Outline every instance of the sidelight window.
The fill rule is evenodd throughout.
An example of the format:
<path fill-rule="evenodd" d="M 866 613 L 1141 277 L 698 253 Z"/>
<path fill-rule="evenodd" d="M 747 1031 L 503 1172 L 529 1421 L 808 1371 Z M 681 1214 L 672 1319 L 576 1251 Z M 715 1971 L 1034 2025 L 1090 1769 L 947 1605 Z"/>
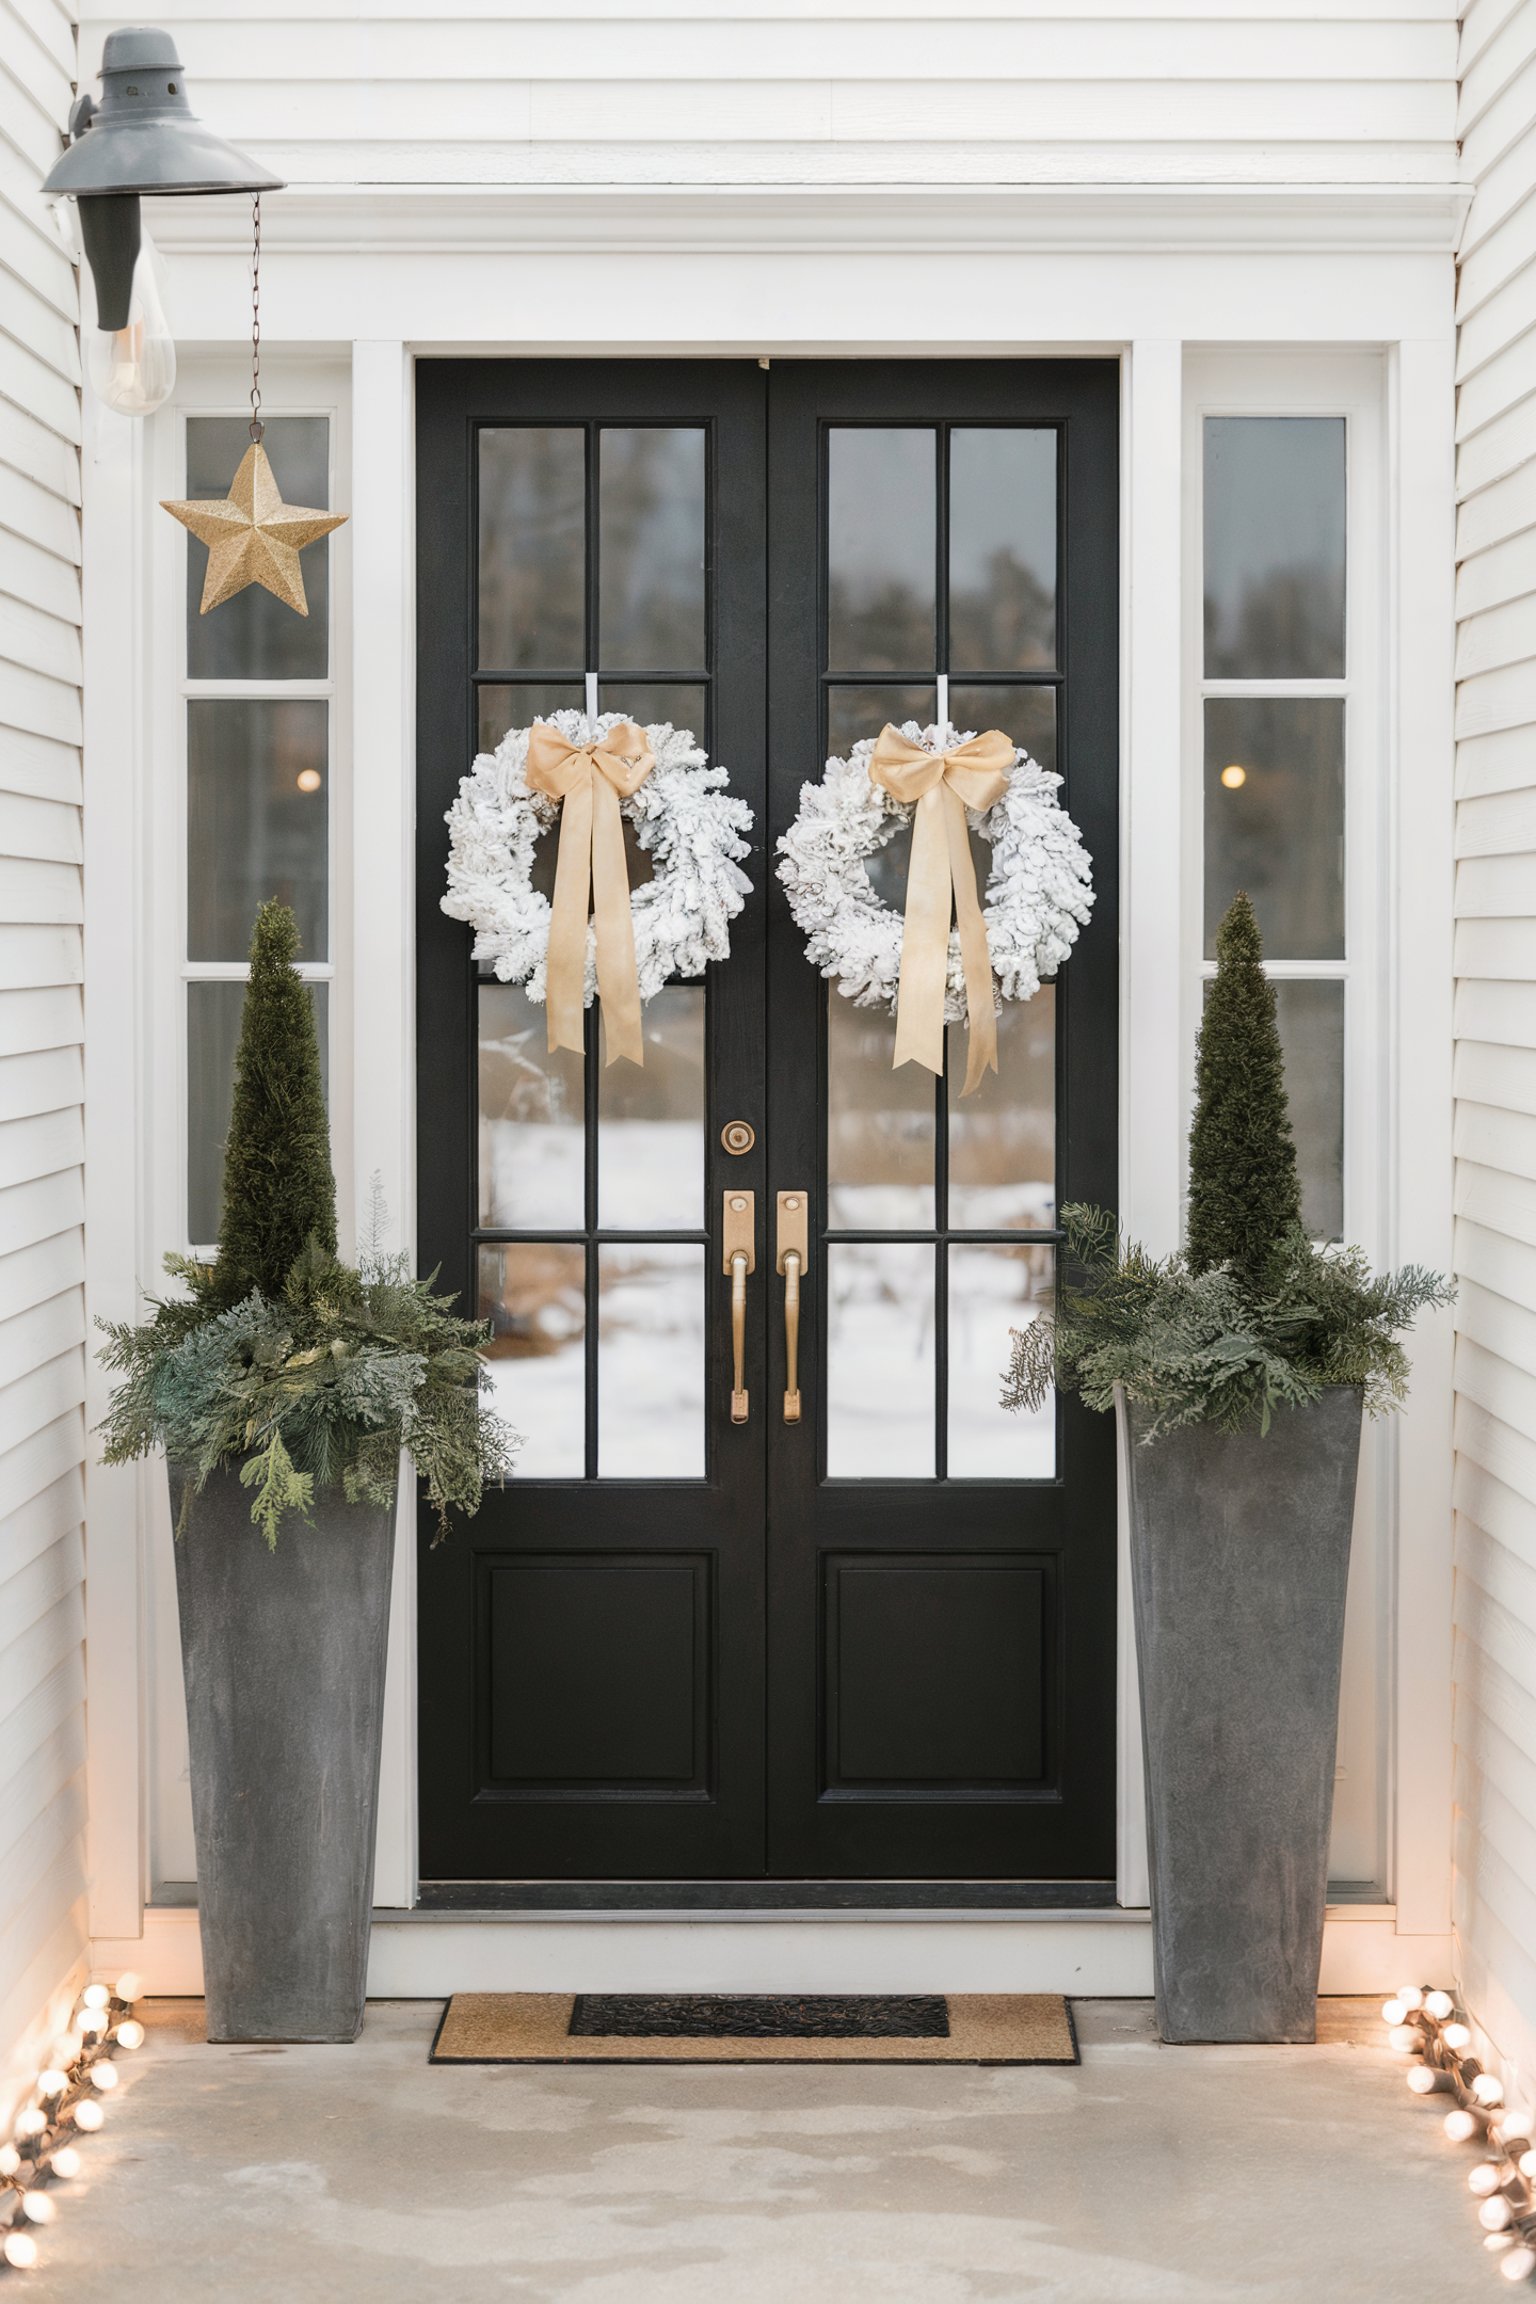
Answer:
<path fill-rule="evenodd" d="M 1056 1235 L 1057 989 L 1047 984 L 1030 1003 L 1006 1004 L 999 1018 L 999 1073 L 963 1100 L 964 1030 L 951 1031 L 946 1077 L 937 1081 L 915 1064 L 893 1071 L 894 1019 L 853 1005 L 832 985 L 827 997 L 827 1472 L 831 1478 L 1051 1478 L 1057 1469 L 1054 1405 L 1028 1423 L 999 1407 L 999 1371 L 1008 1360 L 1009 1332 L 1037 1318 L 1053 1286 Z M 1047 768 L 1058 767 L 1057 703 L 1064 676 L 1058 600 L 1060 434 L 1055 427 L 941 425 L 831 428 L 827 434 L 824 725 L 827 750 L 838 754 L 889 722 L 948 720 L 962 735 L 1000 726 Z M 870 861 L 871 880 L 889 904 L 904 904 L 906 841 L 896 840 Z M 973 842 L 983 886 L 990 851 Z"/>
<path fill-rule="evenodd" d="M 1344 1230 L 1344 1077 L 1347 974 L 1346 735 L 1350 690 L 1346 643 L 1346 419 L 1335 415 L 1208 415 L 1203 436 L 1203 952 L 1209 973 L 1219 920 L 1239 887 L 1252 898 L 1273 977 L 1302 1182 L 1304 1222 L 1315 1236 L 1336 1241 Z"/>
<path fill-rule="evenodd" d="M 184 619 L 185 859 L 185 939 L 182 952 L 186 1041 L 185 1236 L 197 1248 L 211 1247 L 219 1228 L 222 1165 L 252 926 L 259 903 L 275 897 L 291 906 L 300 925 L 300 972 L 310 985 L 325 1068 L 333 975 L 332 828 L 333 686 L 329 539 L 308 548 L 302 561 L 309 613 L 302 618 L 259 586 L 248 587 L 205 617 L 199 614 L 207 547 L 188 536 Z M 268 417 L 265 443 L 290 501 L 321 507 L 330 502 L 331 423 L 324 415 Z M 223 497 L 250 439 L 246 418 L 189 415 L 185 427 L 185 497 Z"/>
<path fill-rule="evenodd" d="M 585 1055 L 548 1051 L 545 1008 L 486 973 L 478 981 L 478 1313 L 492 1324 L 491 1367 L 501 1407 L 527 1438 L 519 1471 L 540 1479 L 704 1477 L 707 1278 L 704 1156 L 706 992 L 702 984 L 669 984 L 644 1007 L 645 1067 L 606 1066 L 599 1007 L 588 1010 Z M 707 745 L 711 713 L 706 431 L 700 426 L 591 425 L 481 427 L 478 437 L 478 525 L 474 718 L 481 748 L 492 749 L 507 730 L 562 708 L 625 713 L 639 723 L 690 726 Z M 534 884 L 552 890 L 556 841 L 541 841 Z M 649 876 L 649 861 L 628 839 L 631 885 Z"/>

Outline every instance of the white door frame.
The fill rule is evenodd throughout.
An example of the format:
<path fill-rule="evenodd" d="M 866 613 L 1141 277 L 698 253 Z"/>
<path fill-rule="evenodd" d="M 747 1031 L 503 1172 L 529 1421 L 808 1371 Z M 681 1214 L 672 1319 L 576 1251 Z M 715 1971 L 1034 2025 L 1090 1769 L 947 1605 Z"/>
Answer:
<path fill-rule="evenodd" d="M 374 1172 L 407 1232 L 414 1207 L 412 852 L 414 825 L 412 362 L 418 353 L 803 356 L 1123 354 L 1122 1208 L 1128 1227 L 1158 1248 L 1177 1240 L 1183 1167 L 1189 905 L 1182 832 L 1187 705 L 1177 570 L 1186 497 L 1186 367 L 1213 344 L 1373 346 L 1385 363 L 1383 714 L 1394 771 L 1385 796 L 1382 1253 L 1450 1266 L 1451 256 L 1457 205 L 1443 194 L 1136 198 L 972 193 L 950 202 L 833 193 L 716 200 L 714 195 L 287 195 L 266 220 L 264 371 L 327 353 L 350 365 L 350 662 L 354 712 L 350 953 L 338 953 L 353 999 L 349 1196 L 362 1203 Z M 129 1317 L 166 1244 L 149 1223 L 156 1151 L 144 1057 L 155 872 L 176 871 L 149 838 L 157 536 L 143 429 L 93 416 L 86 455 L 86 777 L 87 973 L 88 1290 L 93 1312 Z M 1425 1971 L 1443 1969 L 1450 1918 L 1450 1325 L 1445 1320 L 1417 1341 L 1414 1401 L 1390 1440 L 1398 1499 L 1382 1635 L 1391 1680 L 1393 1905 L 1332 1923 L 1334 1970 L 1359 1978 L 1381 1947 L 1414 1936 Z M 151 1868 L 152 1692 L 177 1665 L 151 1648 L 148 1565 L 164 1537 L 161 1475 L 91 1469 L 88 1497 L 93 1934 L 116 1946 L 141 1937 Z M 389 1674 L 378 1876 L 380 1902 L 407 1908 L 415 1897 L 414 1523 L 403 1513 Z M 208 352 L 237 351 L 247 322 L 240 219 L 191 201 L 156 220 L 170 270 L 173 324 L 192 312 Z M 1133 1941 L 1146 1888 L 1135 1677 L 1121 1582 L 1119 1893 Z M 1106 1918 L 1008 1924 L 1076 1976 L 1144 1974 L 1143 1953 L 1105 1956 Z M 948 313 L 1027 318 L 1029 334 L 945 336 Z M 185 1977 L 189 1915 L 161 1912 L 148 1925 Z M 920 1939 L 957 1949 L 967 1923 L 923 1916 Z M 510 1923 L 506 1945 L 547 1941 L 537 1924 Z M 413 1938 L 446 1956 L 448 1936 L 413 1921 Z M 416 1951 L 387 1973 L 424 1975 L 433 1963 Z M 509 340 L 509 314 L 538 327 Z"/>

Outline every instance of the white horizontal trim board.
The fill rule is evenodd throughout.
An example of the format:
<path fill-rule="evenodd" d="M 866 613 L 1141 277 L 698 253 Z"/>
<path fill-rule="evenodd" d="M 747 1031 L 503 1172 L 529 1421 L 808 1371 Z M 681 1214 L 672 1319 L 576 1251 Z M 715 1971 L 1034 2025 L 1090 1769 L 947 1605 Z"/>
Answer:
<path fill-rule="evenodd" d="M 439 1998 L 460 1990 L 503 1991 L 1057 1991 L 1071 1996 L 1146 1997 L 1152 1992 L 1151 1923 L 1146 1912 L 1095 1912 L 1079 1915 L 829 1915 L 550 1915 L 537 1918 L 375 1917 L 369 1967 L 371 1998 Z M 1401 1935 L 1381 1908 L 1343 1906 L 1331 1909 L 1325 1927 L 1321 1988 L 1325 1994 L 1386 1991 L 1409 1975 L 1426 1981 L 1449 1976 L 1449 1937 Z M 203 1985 L 196 1912 L 148 1909 L 141 1938 L 95 1940 L 91 1964 L 104 1976 L 131 1964 L 142 1976 L 149 1996 L 198 1995 Z"/>
<path fill-rule="evenodd" d="M 338 125 L 346 131 L 348 97 L 359 82 L 426 87 L 551 81 L 585 85 L 596 53 L 604 81 L 792 81 L 886 80 L 1185 81 L 1264 79 L 1277 72 L 1292 80 L 1434 83 L 1449 94 L 1456 78 L 1456 31 L 1449 16 L 1412 21 L 1316 16 L 1287 22 L 1167 8 L 1138 16 L 1115 8 L 1112 30 L 1092 7 L 986 14 L 962 4 L 951 13 L 931 5 L 917 12 L 847 10 L 834 0 L 808 13 L 689 11 L 663 3 L 624 22 L 602 21 L 601 46 L 594 47 L 594 12 L 585 7 L 478 18 L 451 6 L 438 16 L 386 16 L 349 28 L 322 5 L 301 16 L 275 15 L 254 58 L 247 24 L 204 20 L 184 34 L 189 53 L 195 40 L 197 101 L 222 119 L 229 84 L 251 87 L 250 67 L 260 64 L 259 86 L 289 74 L 328 89 Z M 82 29 L 82 62 L 94 69 L 100 35 L 94 22 Z"/>

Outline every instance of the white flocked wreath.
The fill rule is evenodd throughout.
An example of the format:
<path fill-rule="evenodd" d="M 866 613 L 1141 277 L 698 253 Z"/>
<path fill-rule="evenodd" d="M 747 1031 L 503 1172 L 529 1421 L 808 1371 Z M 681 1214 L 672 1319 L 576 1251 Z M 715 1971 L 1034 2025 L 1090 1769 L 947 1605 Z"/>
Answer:
<path fill-rule="evenodd" d="M 727 771 L 710 763 L 692 731 L 660 723 L 645 728 L 656 762 L 650 776 L 619 805 L 652 863 L 655 877 L 634 887 L 631 899 L 637 977 L 642 1001 L 673 979 L 699 977 L 708 963 L 729 956 L 729 929 L 752 885 L 738 866 L 748 854 L 752 809 L 726 791 Z M 443 911 L 475 928 L 474 958 L 490 964 L 498 980 L 524 986 L 533 1001 L 543 1003 L 551 910 L 549 899 L 531 884 L 536 844 L 558 822 L 560 803 L 529 788 L 525 776 L 530 729 L 510 729 L 493 752 L 478 754 L 449 812 L 450 850 Z M 547 718 L 575 746 L 599 741 L 627 716 L 560 710 Z M 589 1007 L 596 994 L 596 938 L 589 923 L 584 1001 Z"/>
<path fill-rule="evenodd" d="M 802 787 L 799 813 L 778 843 L 779 875 L 811 961 L 858 1006 L 896 1008 L 905 918 L 876 892 L 866 867 L 868 860 L 910 826 L 914 812 L 871 779 L 869 765 L 877 737 L 856 742 L 847 758 L 829 758 L 822 781 Z M 994 981 L 1004 1000 L 1028 1000 L 1065 960 L 1092 907 L 1091 863 L 1076 825 L 1056 799 L 1062 780 L 1017 747 L 1006 790 L 991 809 L 968 818 L 992 850 L 982 908 Z M 966 1020 L 967 1006 L 960 937 L 951 931 L 944 1017 L 952 1024 Z M 932 753 L 958 744 L 969 733 L 906 722 L 900 733 Z"/>

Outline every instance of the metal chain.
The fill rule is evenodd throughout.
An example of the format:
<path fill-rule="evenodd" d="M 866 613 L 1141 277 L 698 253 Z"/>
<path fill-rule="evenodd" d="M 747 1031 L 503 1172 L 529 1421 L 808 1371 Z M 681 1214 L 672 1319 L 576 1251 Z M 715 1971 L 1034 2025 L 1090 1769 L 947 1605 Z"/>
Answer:
<path fill-rule="evenodd" d="M 260 292 L 259 277 L 261 242 L 261 196 L 258 191 L 253 197 L 252 312 L 252 376 L 250 398 L 252 412 L 249 430 L 251 440 L 258 443 L 263 439 L 264 427 L 261 416 L 260 361 L 261 330 L 260 325 Z"/>

